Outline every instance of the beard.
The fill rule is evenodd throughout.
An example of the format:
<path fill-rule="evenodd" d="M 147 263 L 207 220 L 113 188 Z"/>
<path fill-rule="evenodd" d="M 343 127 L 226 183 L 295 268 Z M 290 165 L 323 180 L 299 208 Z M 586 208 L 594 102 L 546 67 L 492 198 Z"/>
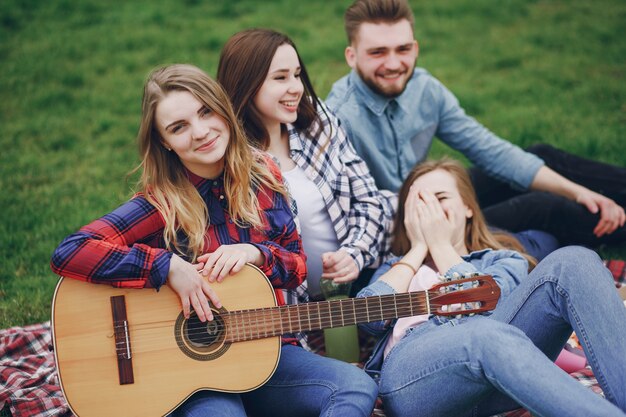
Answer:
<path fill-rule="evenodd" d="M 408 83 L 413 73 L 413 68 L 407 69 L 406 73 L 402 75 L 404 77 L 400 85 L 382 85 L 375 80 L 374 78 L 365 76 L 357 65 L 356 71 L 360 78 L 371 90 L 380 95 L 387 98 L 394 98 L 399 96 L 405 90 Z"/>

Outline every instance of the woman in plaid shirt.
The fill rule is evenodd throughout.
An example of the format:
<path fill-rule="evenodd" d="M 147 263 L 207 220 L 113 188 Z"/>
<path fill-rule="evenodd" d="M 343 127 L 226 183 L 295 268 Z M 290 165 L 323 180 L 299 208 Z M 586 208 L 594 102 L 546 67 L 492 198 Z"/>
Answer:
<path fill-rule="evenodd" d="M 258 266 L 268 277 L 276 290 L 278 301 L 282 303 L 281 289 L 296 288 L 306 277 L 306 260 L 282 183 L 280 172 L 271 160 L 249 146 L 243 132 L 239 126 L 228 97 L 218 84 L 198 68 L 188 65 L 172 65 L 153 71 L 145 84 L 142 111 L 142 120 L 138 137 L 142 159 L 141 192 L 115 210 L 67 237 L 54 252 L 51 263 L 53 271 L 63 276 L 98 283 L 107 283 L 118 287 L 157 288 L 166 283 L 179 295 L 185 316 L 189 317 L 192 308 L 202 321 L 213 319 L 208 299 L 218 308 L 222 305 L 209 283 L 222 281 L 248 263 Z M 246 416 L 246 409 L 258 415 L 332 415 L 368 415 L 373 406 L 377 391 L 375 384 L 355 367 L 313 354 L 291 343 L 284 343 L 277 371 L 264 386 L 248 393 L 240 394 L 200 391 L 188 399 L 175 411 L 175 415 Z M 284 398 L 300 399 L 285 403 Z"/>
<path fill-rule="evenodd" d="M 384 230 L 391 216 L 387 201 L 378 191 L 365 163 L 356 153 L 336 118 L 318 98 L 293 42 L 284 34 L 264 29 L 252 29 L 237 33 L 227 41 L 222 51 L 218 68 L 218 80 L 230 96 L 237 114 L 254 146 L 267 151 L 278 161 L 296 204 L 309 271 L 307 278 L 309 293 L 315 298 L 320 296 L 319 279 L 333 279 L 337 282 L 349 282 L 355 280 L 362 269 L 375 263 L 384 242 Z"/>

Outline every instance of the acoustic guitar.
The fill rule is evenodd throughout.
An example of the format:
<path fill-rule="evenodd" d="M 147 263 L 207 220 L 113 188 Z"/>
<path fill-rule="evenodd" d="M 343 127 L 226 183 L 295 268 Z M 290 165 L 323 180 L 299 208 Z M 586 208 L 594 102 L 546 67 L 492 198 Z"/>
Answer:
<path fill-rule="evenodd" d="M 242 271 L 213 286 L 224 306 L 219 309 L 212 307 L 215 320 L 203 323 L 193 314 L 188 320 L 183 317 L 178 295 L 165 285 L 157 291 L 117 288 L 61 278 L 56 288 L 52 306 L 52 334 L 57 371 L 63 393 L 72 411 L 79 416 L 155 416 L 168 414 L 196 391 L 205 389 L 233 393 L 247 392 L 261 386 L 271 377 L 279 361 L 282 334 L 343 326 L 421 314 L 454 315 L 461 313 L 475 313 L 494 309 L 501 291 L 490 275 L 441 283 L 426 291 L 281 306 L 277 306 L 274 290 L 265 275 L 256 267 L 246 265 Z M 453 311 L 445 306 L 460 304 L 462 309 Z"/>

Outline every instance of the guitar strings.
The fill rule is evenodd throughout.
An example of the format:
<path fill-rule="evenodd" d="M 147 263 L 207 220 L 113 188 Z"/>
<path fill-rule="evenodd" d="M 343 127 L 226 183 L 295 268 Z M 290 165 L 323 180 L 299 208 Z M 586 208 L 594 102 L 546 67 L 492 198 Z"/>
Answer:
<path fill-rule="evenodd" d="M 319 322 L 328 320 L 333 321 L 331 317 L 339 318 L 341 311 L 332 314 L 328 301 L 324 302 L 266 307 L 255 309 L 229 311 L 222 316 L 225 320 L 232 319 L 231 325 L 222 325 L 218 322 L 213 329 L 221 331 L 226 327 L 241 326 L 252 328 L 262 326 L 264 333 L 268 324 L 275 326 L 275 320 L 279 319 L 283 326 L 292 318 L 304 330 L 310 330 L 320 326 L 316 326 L 310 320 Z M 382 296 L 368 298 L 380 298 L 377 306 L 373 307 L 368 304 L 364 306 L 358 305 L 353 305 L 352 312 L 345 304 L 353 303 L 354 300 L 363 300 L 363 298 L 341 300 L 341 304 L 348 308 L 343 314 L 343 318 L 364 314 L 369 310 L 374 317 L 369 321 L 377 321 L 377 315 L 382 314 L 382 310 L 392 308 L 401 309 L 410 308 L 413 302 L 409 300 L 402 302 Z M 129 326 L 129 331 L 147 330 L 164 327 L 171 327 L 171 321 L 162 321 L 166 326 L 146 327 L 145 324 Z M 431 307 L 436 310 L 447 304 L 431 303 Z M 311 313 L 311 309 L 315 310 L 316 306 L 319 311 Z M 121 324 L 115 328 L 125 328 Z M 294 332 L 291 325 L 289 331 Z M 461 314 L 461 310 L 454 313 Z M 356 323 L 364 321 L 359 319 Z M 202 329 L 199 333 L 205 333 Z M 301 315 L 308 312 L 306 316 Z M 309 321 L 308 326 L 305 321 Z"/>
<path fill-rule="evenodd" d="M 307 304 L 266 307 L 257 309 L 241 310 L 232 311 L 222 315 L 226 323 L 222 324 L 218 322 L 211 330 L 217 332 L 222 332 L 226 329 L 230 329 L 235 341 L 251 340 L 277 336 L 284 333 L 313 330 L 332 326 L 323 325 L 322 322 L 328 320 L 332 321 L 333 314 L 329 312 L 322 312 L 320 308 L 329 309 L 328 302 L 320 302 L 318 303 L 308 303 L 308 310 L 318 308 L 318 315 L 312 314 L 304 315 Z M 354 312 L 346 311 L 343 318 L 365 313 L 369 310 L 374 317 L 369 321 L 377 321 L 383 319 L 376 316 L 383 313 L 372 312 L 373 308 L 368 305 L 363 306 L 353 306 Z M 171 321 L 162 321 L 169 325 L 149 328 L 129 325 L 128 330 L 132 337 L 133 331 L 155 329 L 171 326 Z M 192 329 L 184 334 L 191 336 L 207 336 L 205 325 L 200 323 L 200 327 L 197 331 Z M 394 305 L 394 299 L 381 299 L 376 309 L 381 309 L 389 308 Z M 412 302 L 395 302 L 395 309 L 411 308 Z M 431 303 L 431 309 L 436 310 L 449 304 Z M 347 299 L 338 304 L 346 304 L 358 299 Z M 349 320 L 347 325 L 353 325 L 363 321 L 358 319 L 354 324 Z M 302 310 L 292 318 L 294 311 L 288 310 Z M 115 326 L 117 330 L 124 329 L 123 325 Z M 291 317 L 295 323 L 297 328 L 293 329 Z M 455 311 L 454 314 L 460 314 L 464 311 Z M 125 348 L 126 344 L 119 341 Z M 389 305 L 383 305 L 383 301 Z M 339 319 L 339 315 L 334 315 Z"/>
<path fill-rule="evenodd" d="M 287 318 L 294 315 L 298 316 L 298 312 L 292 310 L 301 310 L 300 316 L 308 310 L 314 309 L 319 306 L 318 310 L 322 314 L 318 314 L 319 319 L 324 320 L 336 316 L 340 316 L 342 312 L 340 310 L 333 313 L 328 301 L 316 302 L 256 308 L 258 309 L 235 310 L 227 312 L 220 316 L 230 318 L 240 318 L 249 319 L 261 313 L 266 319 L 268 315 L 278 315 Z M 342 300 L 338 303 L 332 302 L 338 309 L 342 303 L 345 311 L 344 316 L 365 314 L 368 310 L 372 311 L 372 315 L 379 314 L 381 309 L 390 309 L 394 304 L 394 299 L 384 298 L 390 295 L 385 296 L 380 296 L 368 297 L 370 300 L 381 297 L 375 306 L 366 305 L 362 306 L 363 302 L 359 302 L 352 309 L 344 304 L 353 303 L 354 300 L 362 300 L 365 298 L 355 298 Z M 170 327 L 173 320 L 150 322 L 149 325 L 162 323 L 166 326 L 148 327 L 144 327 L 147 323 L 143 323 L 139 325 L 130 325 L 128 329 L 135 330 L 147 330 L 164 327 Z M 415 302 L 409 300 L 402 302 L 395 302 L 396 309 L 410 308 Z M 431 306 L 438 308 L 440 305 L 436 303 L 431 303 Z M 115 328 L 124 328 L 123 323 Z M 423 302 L 422 298 L 416 302 Z M 327 310 L 322 313 L 321 309 Z M 419 295 L 423 295 L 423 293 L 416 293 Z M 308 319 L 308 315 L 303 317 Z"/>
<path fill-rule="evenodd" d="M 291 329 L 285 329 L 288 323 L 282 322 L 276 323 L 275 321 L 263 322 L 264 326 L 270 325 L 270 330 L 265 327 L 259 327 L 259 323 L 235 323 L 232 325 L 216 326 L 220 332 L 226 329 L 230 329 L 232 338 L 226 338 L 227 342 L 233 343 L 245 341 L 256 340 L 272 337 L 276 337 L 282 334 L 297 331 L 317 330 L 320 326 L 312 326 L 309 328 L 300 322 L 300 328 L 295 330 Z M 190 331 L 185 334 L 192 339 L 195 336 L 197 343 L 209 345 L 216 340 L 203 329 L 198 331 Z M 127 348 L 126 342 L 123 340 L 116 343 L 116 352 L 126 352 Z M 155 335 L 152 337 L 143 337 L 141 341 L 145 343 L 151 340 L 162 340 L 162 335 Z M 434 304 L 437 308 L 449 304 Z M 224 339 L 217 339 L 221 344 Z M 455 311 L 454 314 L 460 313 Z M 280 330 L 277 329 L 280 325 Z"/>
<path fill-rule="evenodd" d="M 278 323 L 273 319 L 278 319 L 285 318 L 279 316 L 263 323 L 241 322 L 215 326 L 214 330 L 221 332 L 228 329 L 232 337 L 225 341 L 232 343 L 255 340 L 280 336 L 281 334 L 300 331 L 318 330 L 321 327 L 313 325 L 309 328 L 300 321 L 298 329 L 284 329 L 290 324 L 285 321 L 279 321 Z M 185 333 L 189 338 L 196 338 L 197 343 L 205 343 L 209 346 L 215 338 L 207 334 L 204 328 L 197 331 L 189 331 Z M 127 343 L 123 340 L 115 343 L 117 353 L 125 353 L 127 350 Z M 154 335 L 151 337 L 142 337 L 141 340 L 144 345 L 152 340 L 161 340 L 163 335 Z M 449 304 L 432 303 L 430 307 L 437 309 L 444 306 L 448 306 Z M 229 313 L 242 313 L 247 314 L 256 310 L 237 310 Z M 129 326 L 129 332 L 132 340 L 133 326 Z M 222 343 L 224 339 L 217 338 L 218 343 Z M 459 314 L 463 312 L 455 311 L 454 314 Z M 345 326 L 359 324 L 357 323 L 352 323 Z M 262 326 L 269 326 L 270 330 Z M 276 307 L 268 307 L 273 310 Z M 294 305 L 280 307 L 290 307 Z M 330 326 L 321 326 L 327 328 Z M 303 321 L 306 317 L 302 317 Z M 404 303 L 407 305 L 411 303 Z M 360 309 L 364 311 L 367 309 Z"/>

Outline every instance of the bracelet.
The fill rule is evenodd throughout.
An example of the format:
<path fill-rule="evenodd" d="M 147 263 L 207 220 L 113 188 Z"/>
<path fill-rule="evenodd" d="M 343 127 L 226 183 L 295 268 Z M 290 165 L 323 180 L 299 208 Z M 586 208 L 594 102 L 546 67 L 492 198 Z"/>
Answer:
<path fill-rule="evenodd" d="M 398 265 L 402 265 L 408 267 L 413 273 L 413 275 L 417 274 L 417 270 L 413 266 L 406 262 L 399 261 L 392 264 L 392 268 Z"/>

